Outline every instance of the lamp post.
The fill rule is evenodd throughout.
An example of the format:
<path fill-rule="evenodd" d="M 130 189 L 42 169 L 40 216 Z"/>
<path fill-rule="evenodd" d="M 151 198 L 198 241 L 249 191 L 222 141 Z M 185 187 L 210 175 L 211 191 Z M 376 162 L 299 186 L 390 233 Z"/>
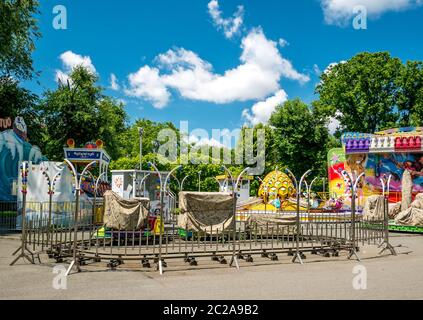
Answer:
<path fill-rule="evenodd" d="M 153 143 L 153 148 L 154 152 L 156 155 L 157 156 L 159 145 L 160 145 L 158 141 L 156 140 L 154 140 Z M 156 159 L 154 159 L 154 164 L 156 163 Z"/>
<path fill-rule="evenodd" d="M 67 277 L 75 264 L 78 272 L 81 270 L 79 264 L 77 260 L 77 234 L 78 228 L 77 224 L 79 212 L 79 202 L 81 187 L 80 189 L 82 178 L 85 174 L 85 172 L 93 165 L 98 161 L 93 161 L 88 164 L 83 170 L 80 176 L 80 179 L 78 180 L 77 172 L 73 164 L 67 159 L 64 160 L 71 169 L 73 173 L 74 177 L 75 189 L 76 199 L 74 219 L 74 231 L 73 254 L 73 260 L 67 270 L 65 274 Z"/>
<path fill-rule="evenodd" d="M 140 175 L 141 177 L 142 167 L 142 140 L 144 131 L 145 130 L 141 127 L 138 128 L 139 138 L 139 148 L 140 164 L 139 162 L 140 168 Z M 138 192 L 141 196 L 141 185 L 140 183 Z"/>

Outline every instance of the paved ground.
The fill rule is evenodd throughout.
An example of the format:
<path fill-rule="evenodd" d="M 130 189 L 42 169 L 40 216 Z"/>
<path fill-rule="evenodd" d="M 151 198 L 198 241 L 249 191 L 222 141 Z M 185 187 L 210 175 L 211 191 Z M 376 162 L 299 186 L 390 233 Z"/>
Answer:
<path fill-rule="evenodd" d="M 252 265 L 242 261 L 240 270 L 219 265 L 207 259 L 199 260 L 199 266 L 186 271 L 186 266 L 181 261 L 169 261 L 167 272 L 161 276 L 155 271 L 137 271 L 130 265 L 125 265 L 126 270 L 104 271 L 104 268 L 87 267 L 85 271 L 68 277 L 66 290 L 53 290 L 53 265 L 31 265 L 21 259 L 13 268 L 8 265 L 12 260 L 12 253 L 20 244 L 14 237 L 0 237 L 0 299 L 158 299 L 163 300 L 186 299 L 370 299 L 423 299 L 423 236 L 411 235 L 392 235 L 392 245 L 397 246 L 398 256 L 387 256 L 377 257 L 377 248 L 373 246 L 362 247 L 360 255 L 367 272 L 367 290 L 357 290 L 353 288 L 353 269 L 359 262 L 347 260 L 344 253 L 338 258 L 326 258 L 308 255 L 305 265 L 292 264 L 287 256 L 280 257 L 280 261 L 272 262 L 258 257 Z"/>

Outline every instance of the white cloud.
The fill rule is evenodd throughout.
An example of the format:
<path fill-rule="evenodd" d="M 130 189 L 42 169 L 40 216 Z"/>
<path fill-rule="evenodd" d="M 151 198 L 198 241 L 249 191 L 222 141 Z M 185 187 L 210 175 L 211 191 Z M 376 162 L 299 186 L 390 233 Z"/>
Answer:
<path fill-rule="evenodd" d="M 110 88 L 115 91 L 117 91 L 121 88 L 120 87 L 118 83 L 116 75 L 113 73 L 111 73 L 110 76 Z"/>
<path fill-rule="evenodd" d="M 185 141 L 188 140 L 188 143 L 194 145 L 199 146 L 203 146 L 208 145 L 206 146 L 221 148 L 225 148 L 225 146 L 214 138 L 208 138 L 202 137 L 201 139 L 195 135 L 192 135 L 188 138 L 190 139 L 184 139 Z"/>
<path fill-rule="evenodd" d="M 56 70 L 55 78 L 58 83 L 60 81 L 65 82 L 69 77 L 69 75 L 76 66 L 82 66 L 93 73 L 96 73 L 96 70 L 89 56 L 83 56 L 75 53 L 69 50 L 63 53 L 59 57 L 62 63 L 64 70 Z"/>
<path fill-rule="evenodd" d="M 243 111 L 242 116 L 246 119 L 249 124 L 256 125 L 262 123 L 266 124 L 269 120 L 273 112 L 277 106 L 283 104 L 287 99 L 287 93 L 283 90 L 279 90 L 272 96 L 268 98 L 264 101 L 259 102 L 253 105 L 250 113 L 250 110 L 246 109 Z"/>
<path fill-rule="evenodd" d="M 259 100 L 266 98 L 280 89 L 279 81 L 283 77 L 303 83 L 310 81 L 310 77 L 297 71 L 289 60 L 283 58 L 277 48 L 277 42 L 267 39 L 261 28 L 254 28 L 242 39 L 241 46 L 242 52 L 240 58 L 240 65 L 221 74 L 214 73 L 212 65 L 202 59 L 194 52 L 181 48 L 173 49 L 157 57 L 158 67 L 154 68 L 147 66 L 143 66 L 135 73 L 129 75 L 129 88 L 126 92 L 130 95 L 152 101 L 155 107 L 163 107 L 169 102 L 170 96 L 169 88 L 175 90 L 184 98 L 192 100 L 219 103 L 229 103 L 238 101 Z M 166 72 L 161 74 L 160 70 Z"/>
<path fill-rule="evenodd" d="M 324 14 L 326 23 L 330 24 L 343 25 L 356 15 L 353 10 L 359 6 L 364 6 L 367 10 L 368 17 L 376 17 L 388 11 L 397 11 L 409 9 L 423 4 L 423 0 L 321 0 L 321 4 Z"/>
<path fill-rule="evenodd" d="M 280 38 L 278 42 L 278 43 L 281 48 L 285 47 L 289 45 L 289 42 L 282 38 Z"/>
<path fill-rule="evenodd" d="M 159 70 L 156 68 L 151 68 L 148 66 L 144 66 L 135 73 L 131 74 L 128 76 L 130 88 L 125 90 L 127 95 L 136 97 L 143 98 L 151 102 L 156 108 L 160 109 L 164 107 L 168 104 L 170 98 L 170 94 L 167 89 L 162 79 L 159 74 Z"/>
<path fill-rule="evenodd" d="M 238 33 L 243 24 L 244 8 L 242 5 L 238 6 L 237 10 L 231 18 L 223 18 L 222 13 L 219 8 L 219 4 L 217 0 L 211 0 L 208 4 L 208 11 L 213 20 L 214 24 L 220 29 L 222 29 L 224 33 L 226 38 L 231 39 L 234 35 Z"/>

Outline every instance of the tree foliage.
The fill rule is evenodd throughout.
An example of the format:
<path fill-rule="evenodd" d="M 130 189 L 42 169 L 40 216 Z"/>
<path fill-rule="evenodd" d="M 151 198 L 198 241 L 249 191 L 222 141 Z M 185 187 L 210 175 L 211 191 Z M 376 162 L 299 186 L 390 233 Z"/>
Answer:
<path fill-rule="evenodd" d="M 423 125 L 423 62 L 419 61 L 409 61 L 401 68 L 401 72 L 397 80 L 397 86 L 399 87 L 397 99 L 397 105 L 399 113 L 399 124 L 406 127 L 411 126 L 419 126 Z"/>
<path fill-rule="evenodd" d="M 395 107 L 399 89 L 397 85 L 397 81 L 401 74 L 402 64 L 398 58 L 392 58 L 388 52 L 370 53 L 365 52 L 357 55 L 345 63 L 339 63 L 328 70 L 321 75 L 321 81 L 315 90 L 319 95 L 319 100 L 314 104 L 321 114 L 334 117 L 340 121 L 341 130 L 364 132 L 372 133 L 395 125 L 399 121 L 398 111 Z"/>
<path fill-rule="evenodd" d="M 314 170 L 313 175 L 322 177 L 325 176 L 325 163 L 328 143 L 330 140 L 326 120 L 324 117 L 320 117 L 313 109 L 299 99 L 286 101 L 283 105 L 278 106 L 272 115 L 269 122 L 274 131 L 273 146 L 276 163 L 281 167 L 287 167 L 297 176 L 299 176 L 309 169 Z"/>
<path fill-rule="evenodd" d="M 65 85 L 61 84 L 55 91 L 48 90 L 41 104 L 40 111 L 47 130 L 43 140 L 44 144 L 44 152 L 50 160 L 61 160 L 63 157 L 63 148 L 66 144 L 66 140 L 70 138 L 74 139 L 77 145 L 82 145 L 90 141 L 94 141 L 99 138 L 105 142 L 105 148 L 113 158 L 118 158 L 122 146 L 119 136 L 125 129 L 126 114 L 123 105 L 117 102 L 113 99 L 104 95 L 101 87 L 96 85 L 97 76 L 81 66 L 74 69 L 70 76 L 69 84 Z"/>
<path fill-rule="evenodd" d="M 0 76 L 13 76 L 20 79 L 31 79 L 33 76 L 33 65 L 32 54 L 35 49 L 35 40 L 41 36 L 37 25 L 37 21 L 34 15 L 38 13 L 38 1 L 30 0 L 2 0 L 0 3 Z"/>
<path fill-rule="evenodd" d="M 33 144 L 40 145 L 42 138 L 42 133 L 44 129 L 42 123 L 37 107 L 39 100 L 37 96 L 28 90 L 20 87 L 18 82 L 10 77 L 4 76 L 0 78 L 0 118 L 5 118 L 9 117 L 13 119 L 18 116 L 22 116 L 24 118 L 28 128 L 29 136 L 29 141 Z"/>

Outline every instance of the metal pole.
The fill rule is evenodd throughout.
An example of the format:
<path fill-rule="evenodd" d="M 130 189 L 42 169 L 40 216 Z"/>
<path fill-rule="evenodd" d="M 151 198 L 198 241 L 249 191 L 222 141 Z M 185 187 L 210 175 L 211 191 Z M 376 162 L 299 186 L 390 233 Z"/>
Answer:
<path fill-rule="evenodd" d="M 33 253 L 27 248 L 27 244 L 26 240 L 27 236 L 26 225 L 26 206 L 27 190 L 28 162 L 23 162 L 21 166 L 22 188 L 21 193 L 22 191 L 22 228 L 21 243 L 21 247 L 13 254 L 16 254 L 20 248 L 21 253 L 10 263 L 10 266 L 14 265 L 20 258 L 26 258 L 30 263 L 34 264 L 34 260 Z M 30 253 L 31 257 L 25 253 L 25 250 Z"/>
<path fill-rule="evenodd" d="M 238 177 L 235 185 L 233 185 L 233 195 L 234 199 L 233 210 L 233 252 L 231 261 L 230 265 L 231 267 L 234 262 L 237 269 L 239 269 L 239 266 L 236 254 L 236 207 L 237 197 L 238 187 L 240 180 L 244 174 L 245 173 L 251 168 L 247 167 L 240 173 Z"/>
<path fill-rule="evenodd" d="M 306 177 L 307 176 L 313 171 L 309 170 L 305 172 L 301 178 L 298 186 L 299 188 L 297 195 L 297 217 L 296 222 L 297 228 L 296 247 L 296 253 L 294 256 L 293 261 L 294 263 L 297 258 L 301 264 L 303 264 L 300 251 L 299 250 L 299 240 L 301 232 L 300 215 L 300 199 L 302 183 Z"/>
<path fill-rule="evenodd" d="M 384 231 L 384 238 L 383 242 L 378 246 L 380 247 L 384 246 L 383 247 L 379 254 L 382 254 L 384 251 L 389 250 L 392 255 L 397 255 L 397 254 L 394 247 L 390 244 L 389 239 L 389 213 L 388 215 L 389 207 L 389 198 L 390 184 L 392 176 L 393 175 L 390 175 L 387 181 L 386 186 L 387 192 L 385 195 L 385 181 L 381 178 L 380 180 L 383 188 L 384 204 L 384 219 L 383 223 Z"/>
<path fill-rule="evenodd" d="M 93 221 L 95 221 L 97 205 L 96 204 L 97 200 L 98 184 L 102 176 L 106 174 L 106 172 L 104 172 L 100 174 L 100 175 L 97 179 L 95 183 L 94 194 L 93 214 Z"/>
<path fill-rule="evenodd" d="M 183 188 L 185 180 L 190 176 L 188 175 L 186 175 L 183 179 L 181 183 L 180 191 L 183 191 Z"/>
<path fill-rule="evenodd" d="M 154 163 L 149 162 L 148 165 L 152 167 L 156 172 L 158 174 L 160 186 L 160 211 L 159 240 L 159 249 L 158 266 L 160 274 L 163 274 L 162 255 L 162 236 L 163 216 L 163 189 L 162 178 L 160 173 L 156 166 L 155 167 Z"/>
<path fill-rule="evenodd" d="M 310 198 L 312 187 L 314 183 L 317 179 L 317 177 L 315 177 L 312 181 L 308 187 L 308 192 L 307 190 L 308 198 L 308 214 L 310 214 Z"/>
<path fill-rule="evenodd" d="M 74 225 L 74 232 L 73 255 L 73 260 L 67 270 L 65 274 L 67 277 L 75 264 L 78 272 L 82 271 L 81 270 L 79 263 L 77 259 L 77 237 L 78 225 L 77 227 L 79 211 L 80 191 L 80 187 L 82 179 L 85 173 L 93 164 L 97 163 L 97 161 L 93 161 L 88 164 L 84 169 L 81 174 L 79 181 L 78 179 L 77 172 L 75 168 L 71 162 L 67 159 L 63 160 L 68 164 L 72 171 L 74 176 L 75 190 L 76 197 L 75 202 Z"/>
<path fill-rule="evenodd" d="M 345 174 L 346 174 L 350 181 L 351 185 L 351 195 L 352 199 L 351 208 L 351 240 L 352 244 L 348 258 L 349 260 L 353 255 L 358 259 L 356 260 L 361 261 L 357 253 L 356 238 L 355 230 L 356 228 L 356 195 L 357 187 L 359 180 L 363 177 L 365 173 L 364 172 L 359 175 L 354 182 L 350 175 L 346 172 Z"/>
<path fill-rule="evenodd" d="M 139 127 L 138 129 L 139 135 L 139 144 L 140 166 L 140 175 L 141 177 L 142 167 L 142 144 L 143 132 L 144 132 L 143 128 Z M 139 195 L 141 195 L 142 183 L 140 183 L 139 188 Z"/>

